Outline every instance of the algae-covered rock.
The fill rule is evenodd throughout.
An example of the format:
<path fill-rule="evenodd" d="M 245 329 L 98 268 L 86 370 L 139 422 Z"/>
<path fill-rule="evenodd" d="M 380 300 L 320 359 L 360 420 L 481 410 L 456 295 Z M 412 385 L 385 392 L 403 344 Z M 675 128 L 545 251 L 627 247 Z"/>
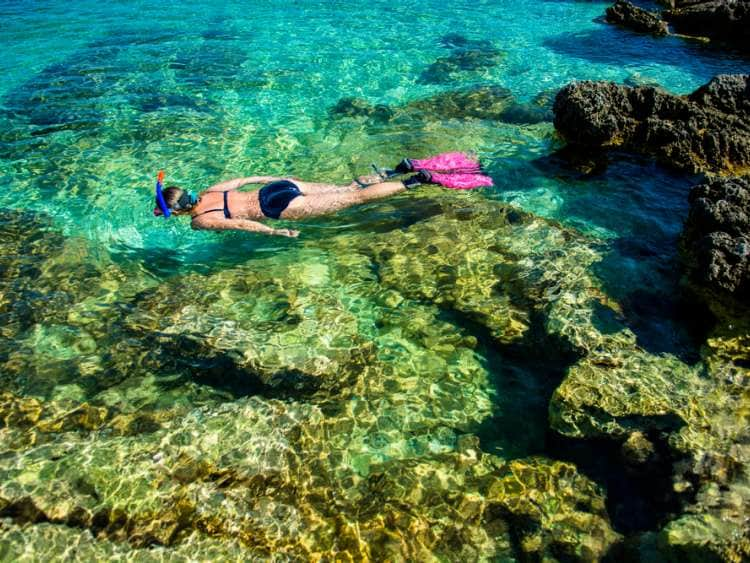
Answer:
<path fill-rule="evenodd" d="M 523 338 L 529 327 L 529 316 L 535 311 L 545 311 L 549 314 L 575 316 L 574 310 L 590 311 L 582 306 L 601 297 L 601 293 L 587 268 L 601 258 L 598 252 L 572 233 L 506 205 L 483 202 L 481 207 L 446 200 L 441 215 L 414 225 L 407 230 L 392 232 L 371 241 L 363 252 L 370 252 L 377 266 L 381 283 L 415 299 L 429 301 L 444 309 L 452 310 L 486 327 L 499 342 L 508 343 Z"/>
<path fill-rule="evenodd" d="M 283 554 L 291 558 L 324 558 L 333 556 L 382 560 L 433 557 L 508 558 L 559 553 L 584 560 L 598 559 L 617 538 L 608 522 L 601 491 L 570 464 L 537 459 L 508 462 L 480 452 L 476 440 L 456 440 L 442 452 L 426 451 L 417 458 L 393 456 L 361 475 L 337 444 L 321 440 L 318 432 L 345 422 L 352 415 L 326 416 L 311 406 L 250 398 L 213 409 L 202 409 L 168 422 L 154 433 L 125 438 L 100 433 L 85 441 L 68 432 L 59 442 L 31 449 L 0 461 L 0 510 L 14 518 L 0 527 L 0 541 L 7 542 L 11 551 L 18 548 L 18 531 L 24 529 L 30 550 L 50 550 L 37 542 L 38 534 L 60 542 L 60 524 L 92 532 L 102 544 L 92 545 L 86 532 L 66 535 L 84 543 L 80 547 L 95 553 L 126 552 L 135 557 L 145 546 L 155 546 L 156 552 L 180 557 L 188 547 L 232 554 L 238 544 L 264 556 Z"/>
<path fill-rule="evenodd" d="M 750 498 L 750 448 L 744 446 L 750 436 L 750 372 L 747 368 L 750 329 L 741 310 L 733 312 L 739 316 L 728 318 L 725 310 L 715 309 L 722 321 L 710 336 L 704 349 L 704 362 L 691 366 L 669 355 L 655 355 L 641 349 L 629 338 L 605 338 L 569 369 L 565 379 L 555 392 L 550 403 L 550 423 L 552 428 L 568 436 L 580 438 L 610 438 L 623 443 L 623 452 L 628 462 L 647 463 L 654 448 L 638 436 L 653 436 L 666 445 L 675 463 L 672 468 L 674 496 L 683 502 L 683 512 L 664 524 L 652 547 L 669 560 L 744 560 L 750 552 L 747 538 L 750 534 L 744 508 Z"/>
<path fill-rule="evenodd" d="M 235 540 L 217 539 L 198 533 L 191 534 L 178 546 L 167 548 L 160 546 L 137 548 L 122 543 L 99 538 L 89 530 L 80 530 L 69 526 L 43 523 L 19 525 L 14 523 L 11 519 L 1 519 L 0 524 L 0 554 L 7 560 L 21 562 L 29 562 L 54 559 L 54 554 L 64 554 L 72 559 L 82 561 L 96 561 L 161 563 L 166 560 L 179 563 L 195 561 L 198 553 L 203 561 L 245 561 L 250 557 L 259 558 L 265 555 L 261 552 L 255 552 L 251 546 L 244 545 Z"/>
<path fill-rule="evenodd" d="M 593 351 L 569 369 L 565 379 L 555 392 L 550 403 L 550 425 L 557 431 L 572 437 L 596 437 L 607 436 L 624 438 L 634 431 L 677 431 L 684 425 L 691 400 L 700 395 L 703 384 L 698 370 L 690 368 L 678 360 L 668 356 L 655 356 L 635 348 L 615 348 Z"/>
<path fill-rule="evenodd" d="M 361 514 L 372 519 L 373 512 L 379 519 L 396 524 L 397 528 L 388 538 L 387 548 L 392 555 L 410 558 L 438 557 L 453 560 L 462 557 L 474 560 L 502 557 L 532 559 L 564 555 L 575 560 L 589 561 L 601 558 L 619 537 L 610 526 L 602 496 L 597 486 L 578 472 L 574 465 L 537 458 L 517 460 L 509 463 L 472 449 L 458 454 L 449 454 L 439 458 L 384 465 L 363 484 L 367 493 Z M 404 550 L 414 539 L 422 549 L 416 553 Z M 402 529 L 409 529 L 411 538 L 402 535 Z M 411 506 L 408 516 L 401 512 Z M 361 525 L 367 536 L 368 525 Z"/>
<path fill-rule="evenodd" d="M 359 334 L 358 320 L 326 283 L 315 283 L 314 275 L 329 276 L 324 263 L 316 273 L 309 264 L 282 264 L 269 260 L 266 265 L 255 264 L 253 269 L 228 270 L 209 276 L 191 275 L 180 278 L 139 297 L 137 311 L 128 318 L 128 327 L 138 334 L 156 333 L 162 346 L 177 350 L 181 361 L 203 358 L 223 359 L 226 364 L 246 372 L 248 378 L 256 377 L 265 385 L 303 390 L 333 383 L 339 385 L 346 381 L 347 375 L 361 370 L 371 356 L 371 344 Z"/>
<path fill-rule="evenodd" d="M 402 232 L 395 232 L 372 245 L 371 250 L 378 265 L 381 282 L 412 298 L 426 300 L 469 316 L 489 329 L 498 340 L 506 342 L 521 338 L 528 327 L 528 308 L 516 303 L 524 299 L 523 290 L 518 281 L 520 275 L 515 265 L 515 256 L 502 242 L 510 237 L 513 227 L 507 215 L 520 221 L 521 215 L 507 207 L 497 209 L 497 213 L 475 213 L 470 210 L 449 212 Z"/>
<path fill-rule="evenodd" d="M 139 374 L 137 356 L 132 353 L 136 343 L 118 339 L 120 310 L 111 304 L 122 300 L 153 283 L 133 276 L 118 266 L 105 253 L 95 253 L 89 244 L 80 239 L 64 238 L 43 215 L 27 212 L 5 211 L 0 222 L 0 317 L 3 327 L 0 333 L 0 380 L 5 390 L 50 397 L 55 394 L 55 388 L 74 385 L 89 397 L 120 378 Z"/>
<path fill-rule="evenodd" d="M 258 557 L 386 559 L 534 557 L 559 553 L 578 559 L 599 558 L 616 538 L 608 523 L 601 493 L 571 465 L 539 460 L 508 462 L 481 453 L 478 442 L 466 437 L 492 416 L 494 388 L 484 359 L 476 351 L 477 337 L 456 318 L 470 318 L 502 343 L 524 340 L 531 315 L 570 311 L 601 296 L 587 269 L 599 254 L 574 233 L 501 204 L 483 201 L 481 206 L 440 195 L 435 198 L 445 213 L 387 233 L 340 236 L 289 251 L 289 257 L 260 258 L 213 273 L 181 275 L 116 297 L 126 303 L 118 320 L 107 324 L 135 350 L 148 348 L 154 365 L 163 364 L 155 377 L 135 377 L 93 397 L 72 383 L 55 387 L 53 401 L 5 394 L 0 403 L 0 446 L 10 454 L 0 459 L 0 512 L 11 517 L 0 535 L 17 552 L 20 533 L 28 534 L 29 552 L 43 553 L 43 537 L 54 547 L 66 537 L 84 552 L 132 558 L 161 554 L 179 559 L 189 549 L 232 556 L 238 544 Z M 158 378 L 171 373 L 191 373 L 197 382 L 210 375 L 217 386 L 227 379 L 258 378 L 263 384 L 243 391 L 262 395 L 189 409 L 181 403 L 170 409 L 139 411 L 138 382 L 147 385 L 144 394 L 159 393 Z M 38 343 L 61 337 L 59 332 L 29 331 Z M 284 391 L 285 401 L 261 396 Z M 416 506 L 408 501 L 416 494 L 423 500 Z"/>

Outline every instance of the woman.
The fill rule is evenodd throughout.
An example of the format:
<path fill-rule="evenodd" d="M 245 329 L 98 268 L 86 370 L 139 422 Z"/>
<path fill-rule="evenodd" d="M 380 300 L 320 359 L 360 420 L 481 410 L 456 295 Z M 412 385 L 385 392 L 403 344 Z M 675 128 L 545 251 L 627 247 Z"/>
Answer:
<path fill-rule="evenodd" d="M 185 215 L 190 214 L 192 221 L 191 226 L 195 229 L 226 230 L 242 230 L 296 238 L 300 232 L 289 229 L 276 229 L 257 221 L 265 219 L 276 219 L 293 220 L 332 213 L 351 206 L 390 196 L 429 181 L 429 173 L 421 171 L 404 181 L 385 182 L 384 174 L 373 177 L 362 178 L 346 186 L 339 186 L 266 176 L 256 176 L 225 181 L 210 187 L 197 197 L 176 186 L 172 186 L 163 190 L 163 200 L 170 213 Z M 241 192 L 235 190 L 249 184 L 267 184 L 255 191 Z M 165 214 L 157 195 L 157 203 L 153 214 L 159 216 Z M 372 185 L 364 185 L 374 181 Z"/>

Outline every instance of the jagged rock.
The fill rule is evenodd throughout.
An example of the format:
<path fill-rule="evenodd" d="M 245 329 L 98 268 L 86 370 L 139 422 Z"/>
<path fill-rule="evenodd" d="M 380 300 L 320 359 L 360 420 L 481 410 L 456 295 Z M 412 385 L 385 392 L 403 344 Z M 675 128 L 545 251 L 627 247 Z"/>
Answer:
<path fill-rule="evenodd" d="M 750 115 L 750 75 L 718 75 L 706 84 L 700 87 L 688 97 L 690 101 L 706 108 L 712 108 L 726 114 L 739 116 L 745 119 Z"/>
<path fill-rule="evenodd" d="M 645 87 L 630 88 L 612 83 L 587 81 L 570 84 L 561 90 L 555 101 L 555 125 L 558 131 L 572 147 L 584 151 L 616 149 L 656 155 L 659 160 L 674 167 L 692 172 L 709 172 L 725 174 L 740 174 L 750 169 L 750 75 L 719 76 L 689 96 L 676 96 L 657 88 Z"/>
<path fill-rule="evenodd" d="M 606 20 L 611 23 L 617 24 L 635 31 L 657 35 L 668 35 L 668 30 L 667 23 L 657 14 L 640 8 L 625 0 L 617 0 L 614 4 L 606 10 Z"/>
<path fill-rule="evenodd" d="M 696 284 L 718 292 L 725 292 L 745 301 L 750 301 L 750 177 L 717 180 L 696 186 L 691 191 L 689 197 L 691 208 L 686 222 L 681 245 L 690 278 Z"/>
<path fill-rule="evenodd" d="M 702 36 L 726 43 L 743 50 L 750 50 L 750 3 L 744 0 L 717 0 L 701 1 L 689 0 L 685 1 L 677 0 L 672 2 L 672 9 L 664 11 L 663 16 L 674 28 L 679 33 L 696 36 Z"/>

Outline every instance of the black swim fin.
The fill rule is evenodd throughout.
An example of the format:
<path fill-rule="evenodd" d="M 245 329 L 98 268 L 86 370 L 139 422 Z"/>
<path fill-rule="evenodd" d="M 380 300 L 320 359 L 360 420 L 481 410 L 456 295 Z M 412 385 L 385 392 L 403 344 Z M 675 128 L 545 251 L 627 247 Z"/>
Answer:
<path fill-rule="evenodd" d="M 400 175 L 404 173 L 397 170 L 388 169 L 384 169 L 379 167 L 373 163 L 371 165 L 376 174 L 377 174 L 384 180 Z"/>

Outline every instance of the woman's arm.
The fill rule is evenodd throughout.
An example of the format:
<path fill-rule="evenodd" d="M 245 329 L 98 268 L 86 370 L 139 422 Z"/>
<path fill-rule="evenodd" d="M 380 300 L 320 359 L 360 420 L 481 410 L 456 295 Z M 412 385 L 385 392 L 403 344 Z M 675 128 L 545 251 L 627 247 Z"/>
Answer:
<path fill-rule="evenodd" d="M 299 236 L 299 231 L 288 229 L 274 229 L 268 226 L 258 222 L 244 219 L 234 219 L 218 218 L 201 217 L 193 219 L 191 225 L 193 229 L 222 230 L 240 230 L 280 236 L 295 237 Z"/>
<path fill-rule="evenodd" d="M 251 184 L 268 183 L 280 180 L 283 178 L 268 176 L 253 176 L 251 177 L 240 178 L 221 182 L 210 187 L 204 192 L 221 192 L 234 190 L 247 184 Z"/>

